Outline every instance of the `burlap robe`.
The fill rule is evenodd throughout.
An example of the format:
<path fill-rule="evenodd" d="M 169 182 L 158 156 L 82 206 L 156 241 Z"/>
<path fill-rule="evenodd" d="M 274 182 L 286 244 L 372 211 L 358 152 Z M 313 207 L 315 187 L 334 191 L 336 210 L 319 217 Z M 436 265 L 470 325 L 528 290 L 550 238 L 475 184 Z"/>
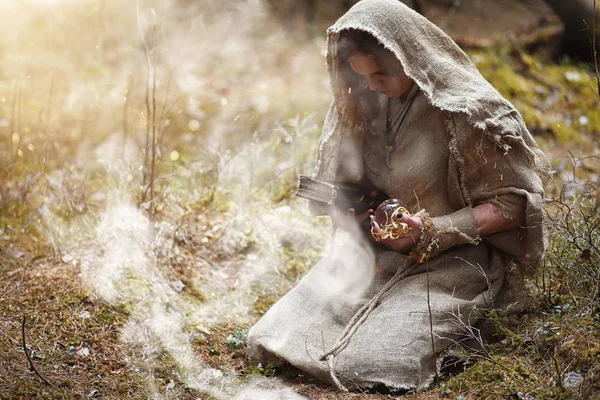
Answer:
<path fill-rule="evenodd" d="M 510 260 L 533 264 L 544 255 L 541 207 L 543 189 L 549 177 L 548 164 L 525 127 L 518 112 L 485 81 L 458 47 L 433 25 L 395 0 L 362 0 L 328 31 L 328 64 L 334 90 L 334 102 L 325 123 L 320 146 L 317 176 L 330 179 L 365 174 L 377 187 L 407 203 L 410 211 L 426 210 L 431 216 L 441 216 L 485 202 L 493 203 L 506 217 L 525 216 L 526 226 L 484 238 L 478 244 L 456 246 L 420 265 L 406 255 L 371 246 L 355 235 L 316 265 L 299 284 L 271 308 L 250 331 L 248 340 L 250 354 L 263 362 L 280 363 L 285 361 L 319 378 L 350 389 L 381 384 L 394 388 L 414 389 L 430 385 L 436 368 L 434 355 L 469 337 L 468 328 L 478 320 L 473 310 L 491 308 L 507 287 L 503 285 Z M 335 47 L 339 31 L 348 28 L 368 30 L 394 52 L 420 91 L 397 135 L 390 165 L 386 166 L 379 150 L 387 98 L 380 96 L 381 116 L 359 129 L 355 126 L 350 133 L 337 111 L 344 109 L 343 85 L 336 85 L 338 63 Z M 418 57 L 432 58 L 423 62 Z"/>

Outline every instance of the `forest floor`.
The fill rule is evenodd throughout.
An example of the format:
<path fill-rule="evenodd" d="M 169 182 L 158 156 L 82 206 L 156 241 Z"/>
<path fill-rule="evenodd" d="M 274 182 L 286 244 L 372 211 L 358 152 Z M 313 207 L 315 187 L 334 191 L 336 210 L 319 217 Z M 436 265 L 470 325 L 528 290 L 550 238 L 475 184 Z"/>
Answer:
<path fill-rule="evenodd" d="M 393 395 L 339 392 L 293 369 L 254 364 L 243 351 L 247 330 L 318 261 L 327 249 L 331 227 L 327 219 L 310 217 L 303 201 L 294 197 L 297 175 L 311 172 L 320 128 L 330 99 L 323 57 L 324 38 L 290 34 L 251 2 L 241 8 L 234 2 L 169 8 L 149 0 L 138 11 L 114 1 L 86 1 L 56 9 L 49 6 L 20 10 L 0 31 L 3 61 L 0 65 L 0 399 L 267 399 L 271 398 L 348 399 L 384 399 Z M 456 36 L 485 77 L 520 110 L 537 141 L 550 159 L 556 175 L 547 192 L 546 208 L 551 234 L 548 256 L 537 275 L 527 281 L 534 307 L 511 325 L 500 324 L 501 339 L 478 353 L 468 353 L 466 372 L 443 377 L 431 389 L 401 397 L 408 399 L 600 399 L 600 206 L 600 111 L 596 78 L 589 66 L 548 54 L 545 40 L 555 40 L 557 20 L 522 11 L 520 35 L 479 34 Z M 85 25 L 94 35 L 75 35 Z M 447 29 L 464 24 L 448 18 Z M 535 24 L 539 37 L 524 27 Z M 156 80 L 146 80 L 148 70 L 155 72 Z"/>

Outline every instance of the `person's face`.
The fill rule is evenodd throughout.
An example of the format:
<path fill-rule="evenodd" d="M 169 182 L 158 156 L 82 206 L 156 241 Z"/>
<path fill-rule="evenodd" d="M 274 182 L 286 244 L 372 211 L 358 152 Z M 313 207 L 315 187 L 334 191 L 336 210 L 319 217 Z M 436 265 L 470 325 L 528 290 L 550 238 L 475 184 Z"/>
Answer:
<path fill-rule="evenodd" d="M 380 64 L 375 58 L 358 53 L 349 56 L 349 63 L 352 70 L 359 75 L 366 77 L 370 90 L 375 91 L 392 98 L 398 97 L 406 93 L 410 88 L 411 84 L 411 80 L 405 75 L 404 71 L 398 63 L 394 63 L 393 69 Z"/>

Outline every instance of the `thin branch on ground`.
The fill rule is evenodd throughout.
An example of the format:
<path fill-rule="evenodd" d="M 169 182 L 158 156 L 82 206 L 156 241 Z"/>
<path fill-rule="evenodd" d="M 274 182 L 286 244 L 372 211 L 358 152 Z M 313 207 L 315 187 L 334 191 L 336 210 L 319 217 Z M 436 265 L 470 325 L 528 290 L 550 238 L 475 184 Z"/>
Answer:
<path fill-rule="evenodd" d="M 54 385 L 41 375 L 35 367 L 29 355 L 26 343 L 25 329 L 26 321 L 26 316 L 24 313 L 22 320 L 21 329 L 22 327 L 22 343 L 23 349 L 28 361 L 30 366 L 30 370 L 34 372 L 44 383 L 50 386 L 54 386 Z"/>
<path fill-rule="evenodd" d="M 459 339 L 439 335 L 435 335 L 441 340 L 447 340 L 458 346 L 464 350 L 467 356 L 465 362 L 470 363 L 472 359 L 477 359 L 489 362 L 497 366 L 507 372 L 513 374 L 517 372 L 514 369 L 510 368 L 499 361 L 489 349 L 481 333 L 480 329 L 474 327 L 473 317 L 480 319 L 479 315 L 485 310 L 474 308 L 470 309 L 465 322 L 463 319 L 461 311 L 459 306 L 456 311 L 449 313 L 450 322 L 457 328 Z M 474 345 L 469 345 L 470 341 Z"/>

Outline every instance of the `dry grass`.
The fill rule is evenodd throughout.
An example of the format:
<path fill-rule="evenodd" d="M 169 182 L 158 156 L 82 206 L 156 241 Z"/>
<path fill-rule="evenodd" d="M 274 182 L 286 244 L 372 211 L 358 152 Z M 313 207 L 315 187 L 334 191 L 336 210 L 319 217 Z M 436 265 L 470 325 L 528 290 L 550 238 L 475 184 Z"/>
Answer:
<path fill-rule="evenodd" d="M 195 399 L 229 398 L 243 388 L 264 385 L 277 389 L 285 384 L 310 399 L 379 399 L 387 396 L 361 393 L 342 394 L 294 370 L 259 369 L 243 356 L 243 332 L 303 276 L 322 254 L 328 239 L 329 222 L 310 218 L 302 202 L 293 198 L 297 175 L 311 170 L 320 126 L 329 102 L 321 31 L 317 37 L 298 36 L 266 17 L 258 2 L 227 2 L 143 1 L 139 11 L 116 0 L 65 2 L 58 8 L 20 6 L 11 22 L 0 27 L 0 98 L 0 315 L 0 399 L 51 398 L 162 398 Z M 597 272 L 597 263 L 586 263 L 583 244 L 571 245 L 567 236 L 555 243 L 537 289 L 538 307 L 489 351 L 513 374 L 482 362 L 428 392 L 404 396 L 408 399 L 431 399 L 440 397 L 503 398 L 540 387 L 539 400 L 550 393 L 573 398 L 594 392 L 598 374 L 597 299 L 568 285 L 580 281 L 587 290 L 598 289 L 585 274 Z M 558 199 L 563 181 L 593 182 L 600 174 L 593 157 L 582 160 L 572 169 L 572 159 L 555 149 L 558 142 L 597 157 L 598 115 L 588 89 L 592 76 L 579 65 L 524 63 L 522 53 L 502 50 L 474 53 L 483 72 L 508 96 L 518 98 L 559 175 L 549 193 Z M 144 178 L 144 144 L 147 121 L 145 102 L 145 52 L 140 37 L 158 25 L 156 101 L 159 112 L 155 191 L 151 201 L 141 202 Z M 523 78 L 543 67 L 561 88 L 542 104 L 542 115 L 532 93 L 557 90 Z M 583 370 L 588 378 L 578 393 L 558 388 L 559 375 Z M 27 347 L 39 373 L 53 385 L 47 386 L 30 370 L 21 343 L 21 320 L 25 314 Z M 571 227 L 585 233 L 584 217 L 573 211 Z M 203 371 L 221 374 L 208 389 Z M 597 208 L 586 211 L 588 223 L 597 217 Z M 270 377 L 259 385 L 254 383 L 259 373 Z M 580 276 L 569 275 L 576 262 Z"/>
<path fill-rule="evenodd" d="M 114 398 L 127 394 L 136 398 L 145 398 L 144 378 L 134 372 L 126 360 L 125 348 L 119 344 L 119 331 L 128 316 L 103 302 L 89 296 L 81 287 L 76 277 L 76 268 L 52 257 L 30 264 L 31 255 L 22 255 L 17 268 L 3 268 L 2 273 L 5 277 L 0 284 L 2 295 L 2 346 L 5 351 L 1 356 L 0 372 L 2 383 L 0 387 L 3 398 L 80 398 L 95 393 L 118 393 Z M 27 316 L 26 331 L 27 345 L 36 368 L 53 386 L 46 385 L 30 371 L 22 346 L 21 323 L 23 316 Z"/>

